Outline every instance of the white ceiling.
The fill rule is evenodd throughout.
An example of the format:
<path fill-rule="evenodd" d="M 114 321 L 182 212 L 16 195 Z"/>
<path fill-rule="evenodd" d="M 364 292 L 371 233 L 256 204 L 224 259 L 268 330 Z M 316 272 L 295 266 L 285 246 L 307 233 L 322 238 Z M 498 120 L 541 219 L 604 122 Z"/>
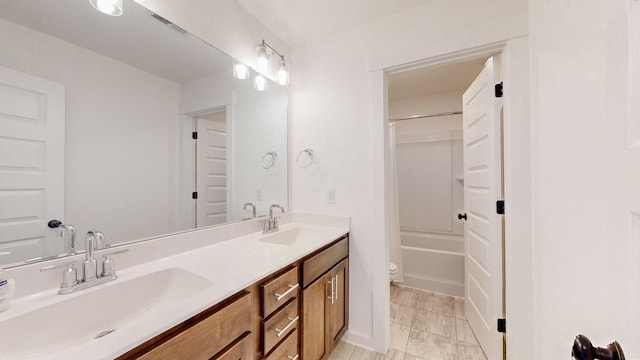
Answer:
<path fill-rule="evenodd" d="M 464 91 L 471 83 L 480 72 L 487 58 L 481 58 L 463 62 L 438 66 L 420 68 L 391 75 L 388 80 L 388 96 L 390 101 L 422 96 L 427 96 L 442 93 L 456 91 Z"/>
<path fill-rule="evenodd" d="M 7 20 L 50 35 L 163 77 L 180 83 L 200 78 L 224 70 L 231 71 L 232 58 L 190 34 L 182 34 L 152 17 L 148 10 L 130 0 L 124 0 L 124 16 L 116 17 L 104 15 L 93 9 L 88 0 L 0 0 L 0 17 Z"/>
<path fill-rule="evenodd" d="M 290 0 L 237 0 L 244 8 L 252 14 L 272 31 L 282 40 L 291 45 L 307 42 L 345 30 L 354 26 L 426 3 L 432 0 Z"/>

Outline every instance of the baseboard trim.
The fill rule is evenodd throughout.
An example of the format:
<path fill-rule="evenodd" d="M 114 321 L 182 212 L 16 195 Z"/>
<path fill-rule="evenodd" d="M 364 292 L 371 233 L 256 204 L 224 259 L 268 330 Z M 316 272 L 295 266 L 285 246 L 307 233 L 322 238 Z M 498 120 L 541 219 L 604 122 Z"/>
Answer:
<path fill-rule="evenodd" d="M 374 349 L 375 341 L 370 337 L 348 330 L 342 338 L 341 341 L 370 351 L 377 351 Z"/>

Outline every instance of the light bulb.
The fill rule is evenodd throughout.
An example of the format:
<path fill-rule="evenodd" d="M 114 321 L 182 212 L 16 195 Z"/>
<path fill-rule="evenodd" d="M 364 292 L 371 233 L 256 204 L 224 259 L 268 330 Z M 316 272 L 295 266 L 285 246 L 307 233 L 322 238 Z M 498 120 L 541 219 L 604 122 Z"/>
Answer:
<path fill-rule="evenodd" d="M 261 73 L 266 73 L 269 69 L 269 56 L 266 47 L 262 45 L 261 45 L 256 48 L 256 69 Z"/>
<path fill-rule="evenodd" d="M 123 9 L 122 0 L 89 0 L 90 4 L 97 10 L 107 15 L 114 16 L 121 16 L 123 13 Z"/>
<path fill-rule="evenodd" d="M 239 63 L 233 65 L 233 76 L 238 79 L 245 79 L 249 78 L 250 74 L 248 65 L 243 64 Z"/>
<path fill-rule="evenodd" d="M 277 83 L 284 86 L 288 84 L 288 73 L 286 67 L 286 63 L 284 59 L 281 59 L 280 62 L 278 70 L 276 74 L 276 79 Z"/>
<path fill-rule="evenodd" d="M 254 79 L 254 81 L 253 85 L 254 89 L 259 90 L 257 91 L 262 91 L 266 90 L 267 86 L 267 82 L 265 77 L 261 75 L 257 75 Z"/>

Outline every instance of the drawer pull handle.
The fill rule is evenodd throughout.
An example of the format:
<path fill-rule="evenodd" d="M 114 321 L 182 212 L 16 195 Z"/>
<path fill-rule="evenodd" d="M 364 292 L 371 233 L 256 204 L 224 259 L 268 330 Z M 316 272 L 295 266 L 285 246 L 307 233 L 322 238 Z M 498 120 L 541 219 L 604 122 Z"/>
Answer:
<path fill-rule="evenodd" d="M 276 299 L 278 301 L 282 299 L 299 287 L 299 284 L 295 283 L 297 284 L 292 285 L 288 285 L 289 289 L 285 292 L 281 294 L 275 293 Z"/>
<path fill-rule="evenodd" d="M 277 337 L 281 337 L 282 335 L 286 333 L 289 328 L 298 321 L 299 317 L 300 316 L 296 316 L 295 318 L 288 317 L 288 319 L 291 321 L 282 329 L 275 328 L 274 330 L 277 332 Z"/>
<path fill-rule="evenodd" d="M 327 298 L 331 300 L 331 304 L 334 304 L 335 299 L 336 301 L 336 296 L 334 292 L 334 276 L 333 278 L 332 276 L 331 281 L 326 282 L 331 285 L 331 294 Z"/>
<path fill-rule="evenodd" d="M 296 355 L 292 357 L 293 356 L 287 356 L 288 359 L 292 360 L 296 360 L 300 357 L 299 356 L 297 353 Z"/>

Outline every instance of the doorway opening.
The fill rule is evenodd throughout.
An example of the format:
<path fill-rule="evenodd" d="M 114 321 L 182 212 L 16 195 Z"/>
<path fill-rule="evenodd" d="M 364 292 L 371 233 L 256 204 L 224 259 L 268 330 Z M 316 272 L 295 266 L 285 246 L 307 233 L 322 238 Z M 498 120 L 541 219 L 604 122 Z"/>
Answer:
<path fill-rule="evenodd" d="M 485 354 L 488 359 L 502 358 L 504 351 L 504 339 L 495 329 L 495 320 L 504 317 L 504 236 L 502 215 L 496 213 L 496 202 L 503 200 L 502 133 L 501 68 L 501 55 L 485 55 L 388 72 L 388 113 L 389 123 L 388 170 L 389 238 L 390 268 L 399 270 L 390 276 L 399 287 L 391 287 L 391 339 L 398 322 L 411 328 L 404 347 L 409 355 L 420 350 L 415 344 L 422 332 L 433 333 L 433 326 L 439 328 L 438 335 L 451 340 L 458 346 L 441 348 L 442 356 L 466 354 Z M 416 304 L 413 317 L 406 318 L 402 302 L 410 290 Z"/>

